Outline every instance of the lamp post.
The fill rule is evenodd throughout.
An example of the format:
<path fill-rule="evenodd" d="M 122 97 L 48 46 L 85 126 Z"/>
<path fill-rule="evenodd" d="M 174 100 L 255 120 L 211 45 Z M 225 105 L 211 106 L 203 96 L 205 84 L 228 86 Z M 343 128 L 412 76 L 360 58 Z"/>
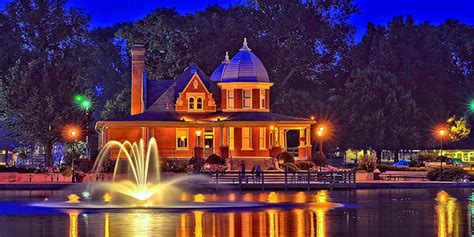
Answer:
<path fill-rule="evenodd" d="M 438 129 L 437 133 L 439 137 L 440 141 L 440 155 L 439 153 L 440 159 L 440 174 L 441 180 L 442 178 L 443 166 L 442 168 L 443 160 L 444 160 L 442 150 L 443 152 L 443 139 L 447 134 L 447 130 L 445 128 L 442 128 Z"/>
<path fill-rule="evenodd" d="M 319 138 L 320 143 L 319 145 L 319 149 L 321 153 L 323 152 L 322 149 L 322 140 L 324 133 L 326 129 L 324 126 L 320 126 L 319 128 L 318 126 L 317 135 L 320 139 Z"/>
<path fill-rule="evenodd" d="M 70 131 L 70 136 L 72 140 L 72 145 L 74 146 L 77 140 L 77 138 L 79 134 L 78 130 L 74 128 L 73 127 Z M 75 175 L 74 166 L 75 156 L 76 154 L 74 154 L 72 158 L 71 166 L 72 174 L 72 183 L 75 183 Z M 73 152 L 75 153 L 75 151 Z"/>
<path fill-rule="evenodd" d="M 86 132 L 85 136 L 86 148 L 86 152 L 87 158 L 90 158 L 89 139 L 88 135 L 89 129 L 89 111 L 93 108 L 93 104 L 92 100 L 88 97 L 84 95 L 80 94 L 78 94 L 73 97 L 73 101 L 77 108 L 86 113 Z"/>
<path fill-rule="evenodd" d="M 317 131 L 317 135 L 319 138 L 319 150 L 321 159 L 323 159 L 324 155 L 322 148 L 322 141 L 325 130 L 325 127 L 323 126 L 319 126 Z M 320 173 L 322 170 L 322 168 L 320 164 Z"/>

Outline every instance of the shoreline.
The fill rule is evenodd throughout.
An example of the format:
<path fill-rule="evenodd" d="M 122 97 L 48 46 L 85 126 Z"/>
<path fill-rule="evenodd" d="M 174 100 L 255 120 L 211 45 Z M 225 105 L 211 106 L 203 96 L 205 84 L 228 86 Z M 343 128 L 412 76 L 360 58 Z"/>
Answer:
<path fill-rule="evenodd" d="M 283 190 L 288 191 L 304 191 L 325 189 L 338 190 L 350 190 L 385 189 L 423 189 L 446 188 L 474 188 L 474 182 L 467 183 L 453 182 L 447 182 L 425 181 L 421 182 L 403 181 L 366 181 L 350 184 L 313 184 L 309 185 L 305 184 L 296 184 L 270 183 L 263 186 L 260 184 L 232 184 L 210 185 L 197 189 L 220 191 L 231 190 L 254 191 L 279 191 Z M 0 191 L 6 191 L 10 190 L 25 191 L 52 190 L 60 190 L 70 188 L 80 187 L 89 184 L 87 183 L 78 183 L 74 184 L 70 183 L 0 183 Z"/>

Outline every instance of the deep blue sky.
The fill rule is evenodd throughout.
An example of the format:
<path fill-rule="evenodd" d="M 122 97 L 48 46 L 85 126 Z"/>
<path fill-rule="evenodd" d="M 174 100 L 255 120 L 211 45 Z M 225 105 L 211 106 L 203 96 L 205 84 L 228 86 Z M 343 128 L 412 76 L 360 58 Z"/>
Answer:
<path fill-rule="evenodd" d="M 450 18 L 458 19 L 467 24 L 474 25 L 474 0 L 355 0 L 360 10 L 360 14 L 353 16 L 349 22 L 357 27 L 356 39 L 360 39 L 365 31 L 366 24 L 370 21 L 379 24 L 385 24 L 394 16 L 411 14 L 417 22 L 429 21 L 434 24 L 442 23 L 445 19 Z M 210 4 L 219 4 L 223 6 L 238 2 L 240 0 L 69 0 L 69 5 L 82 8 L 92 16 L 91 26 L 104 26 L 111 25 L 117 22 L 140 19 L 153 10 L 158 7 L 175 7 L 179 12 L 186 13 L 192 12 L 196 10 L 202 10 Z M 0 0 L 1 7 L 9 0 Z"/>

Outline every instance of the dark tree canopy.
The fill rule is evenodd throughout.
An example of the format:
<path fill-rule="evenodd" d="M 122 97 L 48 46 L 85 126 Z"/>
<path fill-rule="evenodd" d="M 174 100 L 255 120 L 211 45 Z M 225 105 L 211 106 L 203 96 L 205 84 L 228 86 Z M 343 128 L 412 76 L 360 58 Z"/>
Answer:
<path fill-rule="evenodd" d="M 52 160 L 51 150 L 53 143 L 60 139 L 61 130 L 67 123 L 82 122 L 83 118 L 72 104 L 72 95 L 77 92 L 86 90 L 83 86 L 87 81 L 87 72 L 91 62 L 89 53 L 88 28 L 88 18 L 80 10 L 72 8 L 65 8 L 65 0 L 16 0 L 7 4 L 6 11 L 1 14 L 2 25 L 10 28 L 11 32 L 0 42 L 1 47 L 8 47 L 0 51 L 13 54 L 0 63 L 3 67 L 0 88 L 0 100 L 3 118 L 13 131 L 19 135 L 32 141 L 41 143 L 46 147 L 47 157 L 46 164 L 51 166 Z M 16 43 L 7 42 L 11 40 Z"/>

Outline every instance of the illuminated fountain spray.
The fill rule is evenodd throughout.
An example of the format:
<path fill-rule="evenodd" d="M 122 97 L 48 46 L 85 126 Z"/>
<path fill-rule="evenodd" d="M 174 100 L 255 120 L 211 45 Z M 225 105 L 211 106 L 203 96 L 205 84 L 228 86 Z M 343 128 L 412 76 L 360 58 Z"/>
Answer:
<path fill-rule="evenodd" d="M 122 143 L 115 141 L 110 141 L 102 148 L 94 165 L 93 170 L 98 173 L 101 169 L 104 163 L 109 157 L 110 152 L 114 149 L 118 149 L 118 153 L 113 175 L 113 183 L 107 184 L 111 190 L 134 198 L 139 200 L 144 201 L 159 193 L 163 186 L 160 182 L 160 177 L 159 160 L 157 144 L 155 138 L 151 138 L 147 144 L 145 144 L 144 140 L 140 139 L 139 143 L 126 141 Z M 104 201 L 110 201 L 111 197 L 104 197 Z"/>

